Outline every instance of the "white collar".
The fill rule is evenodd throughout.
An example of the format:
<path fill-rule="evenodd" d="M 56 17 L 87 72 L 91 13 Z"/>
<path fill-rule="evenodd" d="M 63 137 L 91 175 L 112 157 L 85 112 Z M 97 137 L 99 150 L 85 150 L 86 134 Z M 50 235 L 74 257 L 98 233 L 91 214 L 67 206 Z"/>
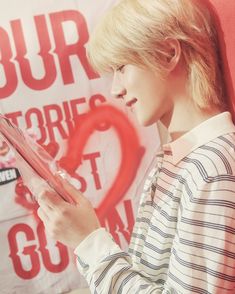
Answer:
<path fill-rule="evenodd" d="M 173 164 L 176 164 L 189 154 L 194 150 L 199 147 L 220 136 L 230 133 L 235 132 L 235 126 L 232 121 L 232 115 L 228 112 L 222 112 L 208 119 L 197 126 L 177 139 L 171 142 L 162 145 L 162 151 L 172 154 L 172 160 Z M 161 128 L 158 132 L 162 132 Z"/>

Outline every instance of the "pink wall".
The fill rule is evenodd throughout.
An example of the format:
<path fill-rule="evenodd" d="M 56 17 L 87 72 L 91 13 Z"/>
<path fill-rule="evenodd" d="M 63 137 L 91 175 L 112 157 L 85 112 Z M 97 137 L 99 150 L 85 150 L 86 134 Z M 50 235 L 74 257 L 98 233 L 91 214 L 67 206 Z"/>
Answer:
<path fill-rule="evenodd" d="M 233 100 L 233 104 L 235 104 L 234 87 L 235 89 L 235 53 L 234 55 L 235 49 L 235 36 L 234 32 L 235 24 L 235 0 L 210 0 L 214 7 L 220 22 L 220 35 L 222 47 L 222 52 L 225 57 L 226 53 L 226 58 L 228 62 L 228 67 L 226 64 L 226 76 L 228 83 L 230 96 Z"/>

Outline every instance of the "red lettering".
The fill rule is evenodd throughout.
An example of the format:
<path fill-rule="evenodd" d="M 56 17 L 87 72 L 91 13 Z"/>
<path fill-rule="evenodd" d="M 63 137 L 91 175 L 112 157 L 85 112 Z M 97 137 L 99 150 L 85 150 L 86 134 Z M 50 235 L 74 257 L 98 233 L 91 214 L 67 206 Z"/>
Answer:
<path fill-rule="evenodd" d="M 22 117 L 22 112 L 20 111 L 16 111 L 18 112 L 9 113 L 5 115 L 5 116 L 11 120 L 14 124 L 18 126 L 19 125 L 18 120 L 19 117 Z"/>
<path fill-rule="evenodd" d="M 24 247 L 22 254 L 29 257 L 30 259 L 31 265 L 31 269 L 29 270 L 25 270 L 22 263 L 18 253 L 19 249 L 17 243 L 17 235 L 19 232 L 23 232 L 26 236 L 26 240 L 29 241 L 35 240 L 34 232 L 33 231 L 27 224 L 24 224 L 20 223 L 22 224 L 17 224 L 11 228 L 8 234 L 8 238 L 10 249 L 10 255 L 9 255 L 12 260 L 14 268 L 15 271 L 17 275 L 23 279 L 31 279 L 33 278 L 39 273 L 40 269 L 40 262 L 38 254 L 35 250 L 36 250 L 36 245 L 33 245 Z"/>
<path fill-rule="evenodd" d="M 65 118 L 64 120 L 67 125 L 68 129 L 68 131 L 69 137 L 71 135 L 74 129 L 74 125 L 73 123 L 71 114 L 68 102 L 66 101 L 64 102 L 63 103 L 63 109 L 65 114 Z"/>
<path fill-rule="evenodd" d="M 78 107 L 77 106 L 81 104 L 86 104 L 86 98 L 84 97 L 80 98 L 79 98 L 71 100 L 70 104 L 72 112 L 72 114 L 74 122 L 75 125 L 79 124 L 84 117 L 85 115 L 83 111 L 83 113 L 79 113 L 78 111 Z"/>
<path fill-rule="evenodd" d="M 57 141 L 56 135 L 60 135 L 64 140 L 73 135 L 75 129 L 78 125 L 83 123 L 89 109 L 93 109 L 97 108 L 99 103 L 105 103 L 105 97 L 99 94 L 91 96 L 89 100 L 84 97 L 74 99 L 69 101 L 65 101 L 61 104 L 52 104 L 43 106 L 43 111 L 36 107 L 30 108 L 23 114 L 22 111 L 18 111 L 5 114 L 12 122 L 18 126 L 23 126 L 23 122 L 20 121 L 24 114 L 25 123 L 25 128 L 30 128 L 34 127 L 38 134 L 37 138 L 37 142 L 42 145 L 47 141 L 53 142 Z M 107 130 L 110 126 L 110 124 L 101 122 L 97 125 L 95 129 L 101 131 Z M 99 186 L 98 179 L 96 179 L 96 183 L 97 187 Z"/>
<path fill-rule="evenodd" d="M 106 102 L 106 98 L 102 95 L 100 94 L 96 94 L 91 97 L 89 101 L 90 109 L 93 110 L 102 103 L 105 103 Z M 101 123 L 96 126 L 96 130 L 101 131 L 105 131 L 109 129 L 110 128 L 110 124 L 106 122 L 102 122 L 104 123 Z M 98 100 L 98 104 L 97 102 Z"/>
<path fill-rule="evenodd" d="M 52 263 L 49 250 L 47 248 L 47 241 L 43 224 L 44 223 L 40 222 L 37 229 L 37 232 L 39 240 L 39 250 L 41 253 L 44 265 L 47 270 L 53 273 L 58 273 L 64 271 L 67 267 L 69 263 L 69 257 L 67 247 L 62 244 L 59 242 L 55 243 L 59 253 L 60 261 L 56 264 Z"/>
<path fill-rule="evenodd" d="M 129 232 L 131 236 L 133 228 L 134 227 L 135 219 L 131 200 L 127 200 L 123 202 L 124 204 L 125 211 L 127 219 L 127 225 L 128 223 L 127 229 Z"/>
<path fill-rule="evenodd" d="M 5 79 L 6 81 L 4 86 L 0 88 L 0 99 L 5 98 L 13 94 L 17 87 L 18 81 L 14 63 L 11 60 L 12 56 L 12 52 L 10 44 L 10 41 L 7 33 L 4 29 L 0 27 L 0 64 L 2 65 L 5 75 Z"/>
<path fill-rule="evenodd" d="M 96 159 L 101 157 L 100 152 L 93 152 L 95 153 L 90 153 L 83 156 L 84 161 L 85 160 L 89 160 L 91 165 L 91 174 L 93 175 L 95 186 L 96 189 L 98 190 L 102 188 L 101 185 L 99 174 L 97 171 L 98 170 L 96 162 Z"/>
<path fill-rule="evenodd" d="M 37 120 L 37 126 L 39 130 L 40 132 L 40 137 L 37 142 L 40 144 L 42 144 L 46 141 L 47 133 L 46 135 L 46 130 L 44 124 L 44 122 L 42 114 L 40 110 L 36 108 L 32 108 L 28 110 L 25 115 L 25 120 L 27 128 L 31 128 L 33 126 L 32 121 L 32 116 L 35 116 Z M 34 125 L 35 126 L 36 128 L 36 125 Z"/>
<path fill-rule="evenodd" d="M 57 76 L 55 60 L 55 54 L 57 54 L 62 78 L 64 85 L 74 83 L 74 75 L 70 58 L 73 56 L 77 57 L 89 79 L 95 79 L 99 77 L 92 69 L 87 59 L 85 46 L 89 38 L 87 24 L 84 16 L 78 10 L 69 10 L 67 11 L 62 11 L 49 14 L 54 39 L 55 47 L 54 53 L 51 53 L 52 47 L 45 15 L 40 15 L 34 16 L 35 33 L 39 46 L 39 51 L 37 55 L 40 59 L 42 65 L 41 70 L 42 74 L 38 76 L 33 75 L 32 68 L 32 61 L 28 58 L 30 49 L 27 47 L 22 23 L 20 19 L 12 20 L 10 23 L 12 35 L 14 42 L 16 53 L 15 59 L 18 63 L 22 79 L 25 85 L 31 89 L 38 91 L 49 88 L 54 82 Z M 14 93 L 18 84 L 18 79 L 15 65 L 12 61 L 12 52 L 10 39 L 6 30 L 0 27 L 0 63 L 5 76 L 4 84 L 0 89 L 0 99 L 8 97 Z M 76 42 L 67 45 L 64 27 L 65 22 L 73 22 L 75 29 L 75 34 Z"/>
<path fill-rule="evenodd" d="M 95 108 L 101 104 L 106 102 L 106 98 L 102 95 L 100 94 L 96 94 L 92 96 L 91 97 L 89 101 L 89 105 L 91 110 L 95 109 Z"/>
<path fill-rule="evenodd" d="M 45 106 L 43 107 L 45 114 L 46 124 L 48 128 L 49 138 L 50 141 L 56 141 L 55 139 L 55 135 L 53 129 L 56 128 L 59 132 L 62 138 L 65 139 L 68 137 L 62 125 L 63 117 L 61 109 L 59 105 L 53 104 L 51 105 Z M 53 121 L 52 115 L 52 111 L 57 118 Z"/>
<path fill-rule="evenodd" d="M 24 233 L 27 241 L 34 241 L 35 237 L 34 233 L 32 229 L 29 225 L 21 223 L 13 226 L 10 230 L 8 234 L 8 239 L 10 248 L 10 252 L 9 256 L 11 257 L 14 269 L 16 274 L 23 279 L 31 279 L 35 277 L 40 271 L 40 261 L 38 252 L 36 251 L 37 245 L 25 246 L 21 254 L 20 255 L 17 239 L 18 234 Z M 37 228 L 37 234 L 39 245 L 38 249 L 41 253 L 42 260 L 44 265 L 47 270 L 53 273 L 58 273 L 64 271 L 67 267 L 69 263 L 69 256 L 67 247 L 57 241 L 56 245 L 59 255 L 59 262 L 55 264 L 51 262 L 51 256 L 49 251 L 47 248 L 47 241 L 43 224 L 40 221 Z M 23 264 L 29 264 L 20 257 L 22 254 L 29 257 L 31 265 L 31 270 L 25 270 Z"/>
<path fill-rule="evenodd" d="M 116 242 L 121 246 L 120 241 L 119 234 L 117 233 L 121 233 L 124 237 L 125 239 L 129 244 L 130 240 L 132 231 L 134 224 L 134 216 L 132 207 L 131 202 L 130 200 L 125 200 L 124 202 L 125 214 L 127 217 L 127 228 L 125 228 L 125 226 L 116 208 L 112 208 L 110 209 L 110 213 L 108 214 L 107 219 L 109 230 L 113 237 Z"/>
<path fill-rule="evenodd" d="M 79 11 L 75 10 L 67 10 L 69 11 L 64 11 L 52 13 L 50 15 L 51 24 L 54 36 L 56 47 L 55 51 L 59 57 L 59 61 L 63 80 L 64 84 L 74 83 L 74 79 L 70 61 L 70 55 L 76 55 L 79 59 L 89 79 L 95 79 L 99 77 L 91 68 L 89 64 L 86 56 L 86 52 L 85 45 L 88 41 L 89 37 L 86 21 L 83 15 Z M 77 30 L 78 36 L 78 40 L 76 43 L 68 45 L 66 42 L 64 33 L 63 28 L 63 23 L 67 21 L 72 21 L 75 25 Z"/>
<path fill-rule="evenodd" d="M 78 190 L 82 192 L 83 194 L 87 189 L 87 184 L 85 179 L 75 172 L 70 173 L 68 174 L 73 178 L 74 178 L 79 181 L 80 185 L 80 187 L 78 187 Z"/>
<path fill-rule="evenodd" d="M 45 73 L 43 77 L 38 79 L 33 76 L 29 60 L 26 56 L 27 50 L 23 32 L 21 21 L 17 20 L 11 21 L 11 26 L 17 54 L 16 59 L 19 64 L 22 78 L 25 84 L 30 88 L 34 90 L 41 90 L 49 88 L 55 80 L 56 76 L 56 69 L 53 55 L 49 51 L 51 50 L 51 46 L 48 32 L 45 17 L 46 16 L 40 15 L 34 17 L 36 28 L 38 38 L 40 46 L 40 50 L 38 54 L 41 57 Z"/>

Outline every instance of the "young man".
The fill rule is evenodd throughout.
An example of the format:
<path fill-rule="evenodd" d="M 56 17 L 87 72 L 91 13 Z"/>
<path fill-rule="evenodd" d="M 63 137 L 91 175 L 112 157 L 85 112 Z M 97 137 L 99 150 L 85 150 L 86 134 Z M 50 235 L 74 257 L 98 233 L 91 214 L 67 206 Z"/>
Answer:
<path fill-rule="evenodd" d="M 114 242 L 108 232 L 101 228 L 92 206 L 81 193 L 67 183 L 62 183 L 78 203 L 75 207 L 49 192 L 43 192 L 39 200 L 40 207 L 38 213 L 45 224 L 47 230 L 58 240 L 74 248 L 77 256 L 79 270 L 86 278 L 92 293 L 234 293 L 235 287 L 235 131 L 228 105 L 224 80 L 220 68 L 220 60 L 217 37 L 212 18 L 203 1 L 189 0 L 122 0 L 107 14 L 97 28 L 90 41 L 88 50 L 90 61 L 94 68 L 100 71 L 113 71 L 112 93 L 134 109 L 137 118 L 141 125 L 148 126 L 160 120 L 168 130 L 171 137 L 171 142 L 164 144 L 158 154 L 158 163 L 147 179 L 141 199 L 137 217 L 128 253 L 123 252 Z"/>

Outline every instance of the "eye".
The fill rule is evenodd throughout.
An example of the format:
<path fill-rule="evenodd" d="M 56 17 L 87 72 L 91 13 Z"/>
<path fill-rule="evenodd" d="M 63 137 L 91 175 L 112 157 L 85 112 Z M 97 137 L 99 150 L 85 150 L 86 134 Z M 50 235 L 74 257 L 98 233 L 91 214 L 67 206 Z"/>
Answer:
<path fill-rule="evenodd" d="M 122 66 L 117 67 L 116 71 L 123 72 L 125 65 L 120 65 Z"/>

